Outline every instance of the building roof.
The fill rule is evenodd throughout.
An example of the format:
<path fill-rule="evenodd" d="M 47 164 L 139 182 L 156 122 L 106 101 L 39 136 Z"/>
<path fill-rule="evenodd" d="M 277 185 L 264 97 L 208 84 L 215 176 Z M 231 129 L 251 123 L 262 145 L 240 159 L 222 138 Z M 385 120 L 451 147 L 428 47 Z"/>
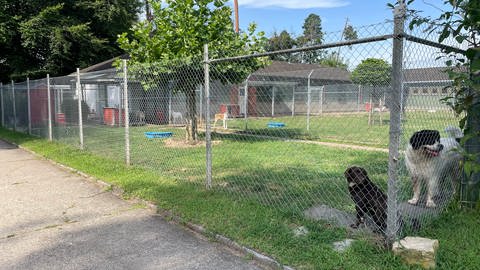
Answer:
<path fill-rule="evenodd" d="M 442 82 L 451 81 L 448 75 L 447 70 L 449 70 L 449 67 L 430 67 L 426 68 L 406 69 L 404 71 L 404 82 L 408 83 L 435 82 Z M 457 70 L 467 71 L 465 66 Z"/>
<path fill-rule="evenodd" d="M 412 83 L 413 82 L 427 82 L 442 81 L 446 81 L 450 80 L 447 73 L 446 72 L 447 67 L 429 67 L 427 68 L 405 69 L 404 72 L 404 81 Z"/>
<path fill-rule="evenodd" d="M 128 59 L 129 57 L 129 55 L 127 54 L 123 54 L 123 55 L 113 58 L 109 59 L 104 61 L 85 68 L 80 70 L 80 73 L 85 73 L 90 72 L 101 71 L 114 68 L 113 63 L 119 59 Z"/>
<path fill-rule="evenodd" d="M 281 61 L 272 61 L 271 64 L 252 73 L 252 80 L 264 80 L 268 79 L 273 80 L 292 80 L 296 81 L 301 80 L 306 80 L 310 77 L 311 80 L 319 80 L 327 82 L 346 83 L 351 83 L 350 72 L 344 68 L 334 67 L 327 67 L 316 64 L 292 63 Z"/>

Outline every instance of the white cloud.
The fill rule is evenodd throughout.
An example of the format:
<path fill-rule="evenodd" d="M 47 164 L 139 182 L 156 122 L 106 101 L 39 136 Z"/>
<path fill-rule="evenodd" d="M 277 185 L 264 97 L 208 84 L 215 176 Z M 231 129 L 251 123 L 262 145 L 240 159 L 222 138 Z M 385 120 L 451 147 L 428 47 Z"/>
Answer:
<path fill-rule="evenodd" d="M 349 4 L 349 2 L 342 0 L 238 0 L 239 6 L 243 6 L 256 8 L 275 7 L 294 9 L 321 8 L 329 8 L 345 6 Z"/>

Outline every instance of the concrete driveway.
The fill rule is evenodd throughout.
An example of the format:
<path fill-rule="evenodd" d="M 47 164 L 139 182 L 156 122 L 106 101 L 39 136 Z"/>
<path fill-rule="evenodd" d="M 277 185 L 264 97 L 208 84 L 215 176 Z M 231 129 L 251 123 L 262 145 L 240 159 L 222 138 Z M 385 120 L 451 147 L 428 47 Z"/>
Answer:
<path fill-rule="evenodd" d="M 27 152 L 10 145 L 0 140 L 0 269 L 262 269 L 251 261 L 238 257 L 220 245 L 205 240 L 182 228 L 167 222 L 150 210 L 122 200 L 85 179 L 38 158 Z"/>

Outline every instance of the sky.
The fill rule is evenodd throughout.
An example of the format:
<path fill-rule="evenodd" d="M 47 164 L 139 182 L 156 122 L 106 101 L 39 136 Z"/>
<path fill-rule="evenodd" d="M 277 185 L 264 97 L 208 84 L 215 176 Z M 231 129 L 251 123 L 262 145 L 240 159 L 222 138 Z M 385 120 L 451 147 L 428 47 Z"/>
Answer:
<path fill-rule="evenodd" d="M 246 30 L 250 22 L 254 22 L 258 25 L 258 30 L 265 32 L 268 38 L 275 31 L 278 33 L 285 29 L 294 36 L 302 35 L 302 26 L 306 17 L 312 13 L 319 15 L 322 22 L 322 27 L 324 32 L 332 32 L 341 31 L 345 24 L 347 17 L 350 24 L 355 27 L 381 23 L 392 19 L 392 12 L 386 3 L 392 3 L 396 0 L 238 0 L 239 8 L 239 21 L 240 29 Z M 440 13 L 439 9 L 444 8 L 443 4 L 443 0 L 415 0 L 412 6 L 414 9 L 423 11 L 423 15 L 429 15 L 436 18 Z M 233 0 L 229 0 L 229 5 L 233 6 Z"/>
<path fill-rule="evenodd" d="M 385 24 L 386 20 L 393 21 L 393 12 L 386 4 L 396 2 L 396 0 L 238 0 L 239 8 L 239 29 L 246 30 L 250 22 L 256 22 L 258 31 L 264 31 L 267 37 L 271 37 L 274 32 L 279 33 L 285 29 L 295 38 L 303 34 L 302 28 L 305 18 L 312 13 L 320 15 L 322 30 L 324 34 L 324 43 L 337 42 L 341 37 L 341 33 L 348 17 L 348 23 L 358 30 L 360 38 L 391 34 L 393 30 L 393 24 Z M 342 48 L 341 55 L 349 69 L 354 69 L 363 59 L 371 57 L 379 58 L 391 63 L 391 41 L 358 45 L 352 49 Z M 444 65 L 444 60 L 435 60 L 440 51 L 410 42 L 405 45 L 407 49 L 404 55 L 404 64 L 410 68 L 417 68 Z M 415 0 L 408 8 L 421 11 L 421 15 L 436 18 L 448 7 L 443 5 L 444 0 Z M 429 34 L 431 40 L 436 40 L 435 34 Z M 229 0 L 228 5 L 233 6 L 233 0 Z M 335 53 L 341 53 L 338 49 L 334 47 Z"/>

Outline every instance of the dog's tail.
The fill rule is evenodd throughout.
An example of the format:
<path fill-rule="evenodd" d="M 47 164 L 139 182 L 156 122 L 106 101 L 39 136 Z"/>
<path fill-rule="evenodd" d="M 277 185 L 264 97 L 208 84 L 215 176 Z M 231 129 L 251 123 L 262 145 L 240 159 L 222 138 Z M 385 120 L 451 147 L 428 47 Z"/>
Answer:
<path fill-rule="evenodd" d="M 453 126 L 447 126 L 445 129 L 445 131 L 448 135 L 450 138 L 454 138 L 457 142 L 461 141 L 459 140 L 464 137 L 464 135 L 461 129 L 457 127 Z"/>

